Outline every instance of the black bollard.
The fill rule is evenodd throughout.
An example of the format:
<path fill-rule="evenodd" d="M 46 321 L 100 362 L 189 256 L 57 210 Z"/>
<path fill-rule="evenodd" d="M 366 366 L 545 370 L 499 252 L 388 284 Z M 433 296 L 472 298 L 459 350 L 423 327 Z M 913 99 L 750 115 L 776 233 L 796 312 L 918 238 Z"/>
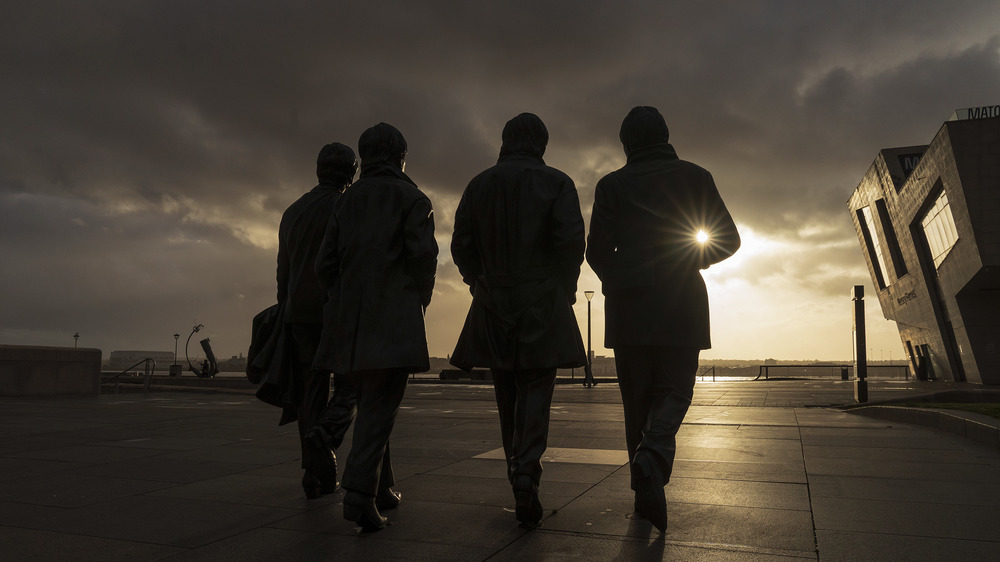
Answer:
<path fill-rule="evenodd" d="M 867 369 L 865 321 L 864 300 L 864 287 L 860 285 L 855 285 L 852 292 L 852 299 L 854 303 L 853 312 L 853 337 L 855 363 L 854 368 L 855 372 L 854 389 L 855 402 L 863 403 L 868 401 Z"/>

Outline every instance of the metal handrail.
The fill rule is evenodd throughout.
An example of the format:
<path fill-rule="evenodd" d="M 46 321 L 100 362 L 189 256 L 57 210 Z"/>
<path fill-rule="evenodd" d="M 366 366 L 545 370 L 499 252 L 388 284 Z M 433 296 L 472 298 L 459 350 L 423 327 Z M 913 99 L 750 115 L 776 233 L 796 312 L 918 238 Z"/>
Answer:
<path fill-rule="evenodd" d="M 757 377 L 755 377 L 755 381 L 760 380 L 763 375 L 764 380 L 769 380 L 769 372 L 770 368 L 790 369 L 798 369 L 803 370 L 813 368 L 842 369 L 842 374 L 844 369 L 853 369 L 853 364 L 833 363 L 800 364 L 792 363 L 785 364 L 774 363 L 770 364 L 763 364 L 759 365 L 759 369 Z"/>
<path fill-rule="evenodd" d="M 805 371 L 811 369 L 826 369 L 835 370 L 839 369 L 842 380 L 848 380 L 853 375 L 854 365 L 849 363 L 840 363 L 833 362 L 809 364 L 795 363 L 781 364 L 777 363 L 771 364 L 760 364 L 757 376 L 752 380 L 769 380 L 769 369 L 780 369 Z M 904 364 L 893 364 L 885 365 L 868 363 L 867 367 L 869 379 L 874 372 L 878 372 L 880 376 L 884 376 L 885 371 L 901 373 L 904 380 L 909 380 L 909 367 Z M 806 374 L 802 374 L 803 378 L 809 378 Z M 886 377 L 890 378 L 901 378 L 899 377 Z"/>
<path fill-rule="evenodd" d="M 144 365 L 144 377 L 145 375 L 144 391 L 149 392 L 152 379 L 155 373 L 156 361 L 151 358 L 141 360 L 117 374 L 106 378 L 102 379 L 101 383 L 102 387 L 105 383 L 114 382 L 114 393 L 119 393 L 119 382 L 120 377 L 127 374 L 140 365 Z"/>

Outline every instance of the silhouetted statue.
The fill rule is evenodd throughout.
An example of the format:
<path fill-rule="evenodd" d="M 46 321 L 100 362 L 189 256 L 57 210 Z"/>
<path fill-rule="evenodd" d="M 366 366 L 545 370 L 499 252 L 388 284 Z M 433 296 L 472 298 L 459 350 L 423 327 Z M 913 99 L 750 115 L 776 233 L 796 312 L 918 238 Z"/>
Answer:
<path fill-rule="evenodd" d="M 493 377 L 508 475 L 516 500 L 516 518 L 527 527 L 538 527 L 543 514 L 537 490 L 542 470 L 540 459 L 546 448 L 550 408 L 557 368 L 581 367 L 587 360 L 572 306 L 585 248 L 584 225 L 574 181 L 559 170 L 546 166 L 542 158 L 549 136 L 540 118 L 525 112 L 507 122 L 503 130 L 499 162 L 471 180 L 457 209 L 451 249 L 453 258 L 474 297 L 466 322 L 450 361 L 459 368 L 490 367 Z"/>
<path fill-rule="evenodd" d="M 316 365 L 353 377 L 358 399 L 353 441 L 343 476 L 344 517 L 359 524 L 365 532 L 381 529 L 387 522 L 380 512 L 398 506 L 401 496 L 391 488 L 394 484 L 389 451 L 389 440 L 410 373 L 426 371 L 430 367 L 424 325 L 424 311 L 431 299 L 435 279 L 438 248 L 436 243 L 431 202 L 403 171 L 407 145 L 401 133 L 389 124 L 380 123 L 362 133 L 357 147 L 362 161 L 360 177 L 342 197 L 328 225 L 316 266 L 330 297 L 324 315 L 324 334 Z"/>
<path fill-rule="evenodd" d="M 327 404 L 330 388 L 330 371 L 312 368 L 323 327 L 323 311 L 326 295 L 314 267 L 329 218 L 344 189 L 352 182 L 357 169 L 356 157 L 352 149 L 340 143 L 331 143 L 322 148 L 317 159 L 317 173 L 319 184 L 303 195 L 284 212 L 280 223 L 277 272 L 278 302 L 283 304 L 287 348 L 292 357 L 287 360 L 293 380 L 295 411 L 302 450 L 303 488 L 307 498 L 313 499 L 336 490 L 338 486 L 336 459 L 330 448 L 337 448 L 353 418 L 353 392 L 348 381 L 337 375 L 335 382 L 337 390 L 331 403 L 347 404 L 346 412 L 338 410 L 340 418 L 328 413 L 326 422 L 329 429 L 322 434 L 340 434 L 328 444 L 310 434 Z"/>
<path fill-rule="evenodd" d="M 653 107 L 635 107 L 623 120 L 620 136 L 627 159 L 626 165 L 604 177 L 597 183 L 586 258 L 603 283 L 606 312 L 606 347 L 613 348 L 622 399 L 636 510 L 663 532 L 668 524 L 663 486 L 669 481 L 675 452 L 675 436 L 691 403 L 700 350 L 710 348 L 708 291 L 699 271 L 730 256 L 740 247 L 740 236 L 708 170 L 679 159 L 668 141 L 668 129 L 661 114 Z"/>

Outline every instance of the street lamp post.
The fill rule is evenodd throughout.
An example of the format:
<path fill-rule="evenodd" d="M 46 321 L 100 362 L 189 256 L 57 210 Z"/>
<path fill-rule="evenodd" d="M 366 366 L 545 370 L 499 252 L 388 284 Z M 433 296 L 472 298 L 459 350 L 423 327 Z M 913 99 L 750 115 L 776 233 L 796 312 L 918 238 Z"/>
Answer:
<path fill-rule="evenodd" d="M 585 367 L 585 375 L 584 386 L 589 388 L 596 385 L 592 371 L 592 356 L 591 333 L 591 301 L 595 293 L 593 290 L 584 291 L 587 301 L 587 359 Z"/>
<path fill-rule="evenodd" d="M 170 376 L 179 376 L 181 372 L 180 366 L 177 363 L 177 357 L 178 341 L 180 334 L 175 332 L 174 336 L 175 340 L 175 345 L 173 361 L 172 365 L 170 367 L 169 372 Z"/>
<path fill-rule="evenodd" d="M 74 337 L 74 348 L 77 348 L 78 340 L 80 336 L 78 332 L 76 332 L 73 337 Z"/>

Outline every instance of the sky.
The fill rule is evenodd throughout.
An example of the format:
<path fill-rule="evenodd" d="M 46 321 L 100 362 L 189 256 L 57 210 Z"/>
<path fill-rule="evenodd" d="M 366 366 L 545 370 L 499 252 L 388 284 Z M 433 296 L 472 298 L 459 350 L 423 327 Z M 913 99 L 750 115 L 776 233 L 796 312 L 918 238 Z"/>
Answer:
<path fill-rule="evenodd" d="M 12 0 L 0 9 L 0 344 L 72 346 L 117 350 L 173 350 L 176 332 L 182 345 L 195 324 L 205 325 L 191 343 L 208 336 L 220 359 L 247 353 L 252 316 L 274 302 L 277 229 L 283 209 L 316 184 L 315 158 L 323 144 L 336 141 L 355 147 L 361 131 L 381 121 L 395 125 L 408 140 L 407 174 L 431 197 L 440 251 L 436 289 L 426 317 L 430 354 L 450 355 L 471 300 L 448 251 L 455 209 L 468 180 L 496 162 L 503 123 L 523 111 L 541 116 L 550 133 L 545 162 L 568 173 L 578 188 L 584 220 L 589 225 L 595 182 L 625 163 L 617 132 L 624 116 L 634 105 L 655 105 L 665 117 L 678 155 L 711 171 L 744 239 L 736 256 L 705 271 L 712 309 L 713 346 L 702 359 L 851 360 L 851 287 L 866 285 L 870 359 L 900 359 L 903 351 L 894 324 L 883 320 L 846 203 L 881 148 L 927 144 L 955 109 L 1000 103 L 1000 13 L 986 1 L 746 1 L 691 3 L 621 1 L 223 2 L 41 2 Z M 587 307 L 581 291 L 593 289 L 592 340 L 596 355 L 613 354 L 603 347 L 603 301 L 597 276 L 584 264 L 575 309 L 586 340 Z"/>

